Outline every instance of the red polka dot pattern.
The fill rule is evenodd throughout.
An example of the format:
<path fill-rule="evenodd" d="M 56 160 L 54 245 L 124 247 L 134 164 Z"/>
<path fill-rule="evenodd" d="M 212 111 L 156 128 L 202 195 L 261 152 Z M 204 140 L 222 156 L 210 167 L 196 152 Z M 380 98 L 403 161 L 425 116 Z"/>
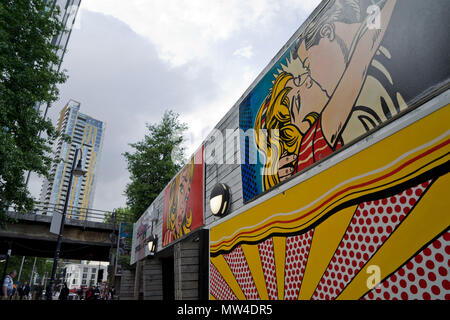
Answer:
<path fill-rule="evenodd" d="M 311 242 L 313 235 L 313 229 L 301 235 L 288 237 L 286 239 L 285 268 L 285 272 L 284 299 L 289 300 L 298 299 L 300 288 L 302 282 L 307 260 L 309 254 Z"/>
<path fill-rule="evenodd" d="M 218 271 L 214 265 L 210 262 L 210 293 L 218 300 L 237 300 L 237 298 L 231 289 L 223 278 Z"/>
<path fill-rule="evenodd" d="M 269 300 L 278 300 L 277 282 L 275 264 L 274 254 L 273 241 L 271 237 L 263 242 L 258 244 L 259 253 L 260 253 L 261 262 L 265 280 Z"/>
<path fill-rule="evenodd" d="M 446 233 L 433 242 L 418 254 L 411 259 L 397 271 L 379 285 L 366 294 L 362 299 L 365 300 L 428 300 L 450 300 L 450 280 L 449 276 L 450 270 L 450 231 Z"/>
<path fill-rule="evenodd" d="M 259 299 L 259 295 L 256 288 L 252 275 L 249 268 L 243 251 L 240 245 L 234 249 L 234 250 L 227 254 L 223 255 L 235 278 L 243 292 L 247 300 L 254 300 Z"/>
<path fill-rule="evenodd" d="M 366 263 L 383 244 L 386 240 L 408 214 L 429 185 L 430 181 L 428 181 L 408 189 L 393 196 L 379 200 L 362 203 L 358 206 L 342 240 L 317 287 L 312 299 L 335 299 Z"/>

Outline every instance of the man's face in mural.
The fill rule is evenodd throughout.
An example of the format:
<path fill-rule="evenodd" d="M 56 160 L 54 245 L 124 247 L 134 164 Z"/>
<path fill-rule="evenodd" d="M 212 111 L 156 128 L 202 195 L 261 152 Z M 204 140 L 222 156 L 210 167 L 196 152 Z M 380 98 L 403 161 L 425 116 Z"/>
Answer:
<path fill-rule="evenodd" d="M 185 220 L 187 202 L 190 192 L 191 185 L 190 184 L 189 174 L 189 170 L 184 169 L 180 176 L 179 185 L 177 196 L 177 207 L 176 212 L 175 229 L 177 234 L 181 234 L 184 218 Z M 190 168 L 187 165 L 186 168 Z"/>
<path fill-rule="evenodd" d="M 304 135 L 312 124 L 307 119 L 311 113 L 320 113 L 323 108 L 328 101 L 328 97 L 326 93 L 311 77 L 308 73 L 306 73 L 298 77 L 293 78 L 286 83 L 286 87 L 292 88 L 287 95 L 290 105 L 291 122 L 300 130 L 300 132 Z"/>
<path fill-rule="evenodd" d="M 320 29 L 320 39 L 318 43 L 306 49 L 306 44 L 303 39 L 297 49 L 296 54 L 303 64 L 304 67 L 315 81 L 325 90 L 328 96 L 331 96 L 344 72 L 347 64 L 349 45 L 352 41 L 355 27 L 357 27 L 338 22 L 331 24 L 325 23 Z"/>

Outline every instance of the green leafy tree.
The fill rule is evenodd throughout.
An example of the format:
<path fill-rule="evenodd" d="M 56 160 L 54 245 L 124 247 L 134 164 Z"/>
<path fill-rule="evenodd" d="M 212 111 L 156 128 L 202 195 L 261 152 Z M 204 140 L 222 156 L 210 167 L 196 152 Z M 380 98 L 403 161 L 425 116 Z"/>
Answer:
<path fill-rule="evenodd" d="M 42 280 L 46 273 L 48 278 L 51 274 L 53 263 L 52 259 L 38 257 L 35 264 L 34 268 L 33 279 L 35 274 Z M 24 262 L 22 267 L 22 271 L 20 279 L 20 284 L 23 284 L 24 281 L 30 282 L 32 274 L 35 257 L 25 257 Z M 8 273 L 13 270 L 16 270 L 18 274 L 22 263 L 22 256 L 14 256 L 14 255 L 9 258 L 7 272 Z M 0 269 L 3 273 L 5 262 L 0 262 Z M 19 280 L 17 276 L 14 280 L 15 282 Z"/>
<path fill-rule="evenodd" d="M 134 221 L 134 216 L 130 209 L 127 207 L 119 207 L 121 208 L 114 209 L 113 212 L 105 214 L 104 222 L 107 223 L 125 223 L 132 224 Z"/>
<path fill-rule="evenodd" d="M 187 124 L 179 122 L 179 115 L 172 111 L 166 111 L 160 123 L 156 124 L 147 124 L 148 132 L 142 141 L 130 145 L 135 151 L 124 153 L 128 166 L 131 181 L 126 187 L 125 193 L 127 197 L 127 204 L 134 217 L 134 222 L 138 219 L 164 188 L 176 173 L 180 170 L 184 163 L 183 133 L 187 130 Z"/>
<path fill-rule="evenodd" d="M 124 223 L 125 232 L 127 232 L 132 235 L 133 231 L 133 223 L 135 222 L 135 218 L 129 207 L 121 207 L 120 208 L 114 209 L 112 213 L 105 214 L 105 223 L 112 223 L 114 222 L 118 224 Z M 118 254 L 118 264 L 124 269 L 131 269 L 130 262 L 130 253 L 129 251 L 132 245 L 132 237 L 128 237 L 130 238 L 125 238 L 125 242 L 120 244 L 124 250 L 117 250 Z"/>
<path fill-rule="evenodd" d="M 57 17 L 59 10 L 57 6 L 52 10 L 41 0 L 1 0 L 0 5 L 0 225 L 3 229 L 7 220 L 5 212 L 11 206 L 20 211 L 28 211 L 33 209 L 33 200 L 26 187 L 25 176 L 28 171 L 47 176 L 51 165 L 51 159 L 49 155 L 51 143 L 57 138 L 58 134 L 51 122 L 45 119 L 41 112 L 35 109 L 36 102 L 50 103 L 58 99 L 58 92 L 57 85 L 64 82 L 66 78 L 64 72 L 58 72 L 56 67 L 60 62 L 56 53 L 57 47 L 51 44 L 51 40 L 63 31 L 63 26 Z"/>

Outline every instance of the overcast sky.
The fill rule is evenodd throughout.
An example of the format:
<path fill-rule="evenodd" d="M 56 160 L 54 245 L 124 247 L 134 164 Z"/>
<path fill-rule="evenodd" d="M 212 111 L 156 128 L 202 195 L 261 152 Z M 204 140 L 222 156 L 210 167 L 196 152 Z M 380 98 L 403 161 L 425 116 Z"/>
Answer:
<path fill-rule="evenodd" d="M 82 0 L 81 5 L 62 66 L 70 78 L 60 88 L 60 99 L 53 106 L 49 114 L 55 125 L 60 111 L 69 98 L 81 102 L 81 112 L 105 122 L 106 128 L 101 161 L 97 176 L 94 209 L 109 210 L 126 205 L 124 192 L 129 176 L 122 153 L 131 149 L 128 144 L 141 140 L 146 132 L 146 123 L 157 123 L 166 109 L 171 109 L 180 114 L 180 119 L 189 125 L 187 148 L 188 154 L 195 151 L 210 131 L 236 102 L 253 81 L 300 26 L 321 0 L 163 0 Z M 33 174 L 29 185 L 33 196 L 39 198 L 42 180 Z"/>

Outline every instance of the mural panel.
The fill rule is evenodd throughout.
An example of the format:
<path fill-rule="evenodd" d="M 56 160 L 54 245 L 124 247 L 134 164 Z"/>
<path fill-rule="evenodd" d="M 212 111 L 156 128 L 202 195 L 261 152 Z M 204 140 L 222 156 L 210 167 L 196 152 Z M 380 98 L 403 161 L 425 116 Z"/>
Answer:
<path fill-rule="evenodd" d="M 380 141 L 308 179 L 237 215 L 224 220 L 210 229 L 210 299 L 219 299 L 443 299 L 450 300 L 450 283 L 447 276 L 450 271 L 450 205 L 447 194 L 450 187 L 450 131 L 447 126 L 450 115 L 449 104 Z"/>
<path fill-rule="evenodd" d="M 130 264 L 133 264 L 138 261 L 142 259 L 150 254 L 147 245 L 148 239 L 151 235 L 153 231 L 152 218 L 155 213 L 154 207 L 152 204 L 137 221 L 133 225 L 132 244 L 130 260 Z"/>
<path fill-rule="evenodd" d="M 448 37 L 450 5 L 446 0 L 427 1 L 413 0 L 332 0 L 314 19 L 240 104 L 239 122 L 242 131 L 254 130 L 253 138 L 249 135 L 241 136 L 242 179 L 244 201 L 248 201 L 297 173 L 302 171 L 364 135 L 414 107 L 432 93 L 448 86 L 450 78 L 448 66 L 450 62 Z"/>
<path fill-rule="evenodd" d="M 168 185 L 165 190 L 164 203 L 163 226 L 162 234 L 163 238 L 162 246 L 166 246 L 178 239 L 203 225 L 203 145 L 195 154 L 176 177 Z"/>

